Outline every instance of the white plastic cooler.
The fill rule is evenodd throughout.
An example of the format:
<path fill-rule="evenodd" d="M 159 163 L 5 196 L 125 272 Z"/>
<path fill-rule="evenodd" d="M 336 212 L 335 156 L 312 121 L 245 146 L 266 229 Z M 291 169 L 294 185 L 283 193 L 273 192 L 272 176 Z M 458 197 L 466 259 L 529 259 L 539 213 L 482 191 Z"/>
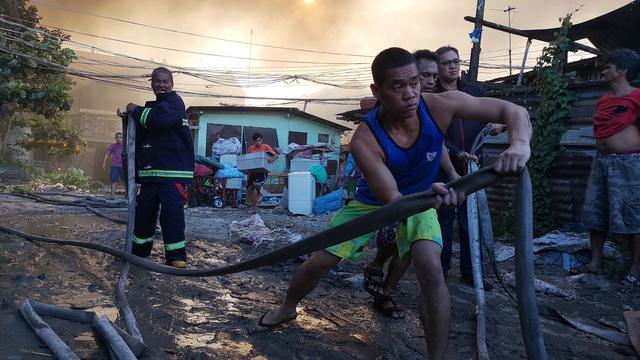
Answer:
<path fill-rule="evenodd" d="M 293 172 L 300 172 L 309 171 L 309 169 L 313 166 L 317 164 L 322 164 L 321 160 L 319 159 L 311 159 L 295 158 L 291 160 L 290 165 L 290 171 Z"/>
<path fill-rule="evenodd" d="M 291 172 L 288 176 L 288 208 L 290 212 L 294 214 L 311 215 L 313 211 L 313 204 L 315 197 L 315 178 L 308 171 L 304 171 L 300 172 Z"/>
<path fill-rule="evenodd" d="M 272 171 L 272 164 L 267 161 L 269 155 L 265 152 L 254 152 L 256 153 L 245 154 L 237 156 L 237 168 L 244 173 L 249 174 L 255 172 Z"/>

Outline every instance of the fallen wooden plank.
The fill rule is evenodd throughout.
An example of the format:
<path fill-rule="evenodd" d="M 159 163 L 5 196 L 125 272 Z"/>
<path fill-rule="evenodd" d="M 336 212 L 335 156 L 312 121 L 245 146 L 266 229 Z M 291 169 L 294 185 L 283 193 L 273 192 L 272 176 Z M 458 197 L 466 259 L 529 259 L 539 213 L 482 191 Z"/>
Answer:
<path fill-rule="evenodd" d="M 603 329 L 581 323 L 579 321 L 562 314 L 553 308 L 549 308 L 554 315 L 561 321 L 577 329 L 590 334 L 594 335 L 611 342 L 620 345 L 630 345 L 629 340 L 626 335 L 620 332 L 612 330 Z"/>

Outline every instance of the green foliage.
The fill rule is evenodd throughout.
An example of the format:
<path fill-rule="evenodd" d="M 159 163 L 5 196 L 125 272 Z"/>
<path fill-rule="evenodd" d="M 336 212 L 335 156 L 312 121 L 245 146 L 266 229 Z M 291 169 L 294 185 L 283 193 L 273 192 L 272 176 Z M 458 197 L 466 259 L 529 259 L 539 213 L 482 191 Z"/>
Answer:
<path fill-rule="evenodd" d="M 57 158 L 65 156 L 78 154 L 86 144 L 85 140 L 81 136 L 80 131 L 76 128 L 64 128 L 60 120 L 56 119 L 48 120 L 41 116 L 38 116 L 31 119 L 28 124 L 31 128 L 31 133 L 26 135 L 24 138 L 18 140 L 18 144 L 29 150 L 36 148 L 46 148 L 50 157 Z"/>
<path fill-rule="evenodd" d="M 569 113 L 576 95 L 568 89 L 568 82 L 567 75 L 563 72 L 569 45 L 567 34 L 571 26 L 571 13 L 562 20 L 560 30 L 555 35 L 555 39 L 544 48 L 541 56 L 538 60 L 536 67 L 535 91 L 540 98 L 540 104 L 536 109 L 532 117 L 533 132 L 532 147 L 532 155 L 528 165 L 532 183 L 534 219 L 534 236 L 540 236 L 553 229 L 557 224 L 557 220 L 554 216 L 554 199 L 548 181 L 551 171 L 555 168 L 562 134 L 566 131 L 563 120 Z M 515 214 L 513 203 L 509 202 L 494 220 L 494 234 L 498 237 L 512 238 L 515 226 Z M 524 96 L 529 91 L 525 89 Z"/>
<path fill-rule="evenodd" d="M 495 238 L 503 238 L 503 242 L 508 243 L 510 242 L 508 240 L 512 238 L 515 227 L 515 213 L 514 206 L 513 202 L 509 201 L 504 208 L 497 217 L 492 218 L 493 233 Z"/>
<path fill-rule="evenodd" d="M 35 191 L 35 187 L 33 183 L 28 183 L 30 184 L 11 185 L 6 187 L 5 192 L 23 194 L 27 194 Z"/>
<path fill-rule="evenodd" d="M 5 174 L 2 179 L 9 179 L 15 181 L 19 181 L 23 182 L 38 178 L 41 178 L 45 175 L 46 171 L 42 166 L 37 166 L 30 162 L 22 160 L 20 160 L 16 157 L 8 157 L 8 158 L 0 162 L 0 168 L 7 169 L 9 175 Z"/>
<path fill-rule="evenodd" d="M 544 48 L 536 66 L 537 74 L 536 84 L 537 92 L 540 97 L 540 103 L 533 116 L 533 124 L 532 157 L 528 165 L 530 171 L 533 190 L 534 215 L 535 231 L 536 235 L 544 234 L 554 228 L 558 224 L 553 212 L 555 202 L 548 181 L 551 171 L 555 167 L 560 146 L 560 139 L 565 130 L 563 119 L 568 115 L 575 97 L 574 93 L 568 89 L 568 80 L 563 71 L 569 46 L 567 35 L 571 25 L 571 14 L 564 18 L 554 41 Z"/>
<path fill-rule="evenodd" d="M 73 186 L 81 190 L 91 191 L 95 191 L 96 187 L 91 177 L 86 175 L 82 169 L 71 167 L 65 171 L 58 169 L 45 174 L 40 180 L 55 184 L 59 183 L 67 187 Z"/>
<path fill-rule="evenodd" d="M 75 57 L 74 51 L 62 47 L 62 41 L 69 37 L 58 30 L 50 30 L 40 26 L 36 8 L 27 4 L 26 0 L 0 0 L 0 12 L 2 23 L 0 42 L 0 144 L 0 156 L 4 151 L 5 136 L 12 127 L 29 125 L 36 128 L 35 132 L 37 137 L 28 141 L 32 147 L 42 147 L 54 155 L 68 155 L 70 151 L 63 149 L 54 149 L 50 147 L 61 146 L 65 143 L 58 138 L 78 138 L 78 130 L 62 128 L 61 121 L 63 113 L 71 108 L 70 90 L 73 83 L 65 73 L 67 67 Z M 51 134 L 55 138 L 52 142 L 48 140 L 49 133 L 36 127 L 45 127 L 47 122 L 57 123 L 57 131 Z M 83 146 L 83 142 L 77 140 L 68 143 Z M 66 131 L 70 133 L 66 135 L 60 135 Z M 37 119 L 33 120 L 34 114 Z"/>
<path fill-rule="evenodd" d="M 15 174 L 14 178 L 18 179 L 23 182 L 27 182 L 26 184 L 12 185 L 6 187 L 5 191 L 11 192 L 26 193 L 35 191 L 42 183 L 53 185 L 60 184 L 66 187 L 74 187 L 79 190 L 90 191 L 96 191 L 98 187 L 91 177 L 86 175 L 83 170 L 72 167 L 66 170 L 59 169 L 49 172 L 41 166 L 37 166 L 25 161 L 7 161 L 1 163 L 2 167 L 9 168 L 13 171 L 19 168 L 19 173 Z"/>

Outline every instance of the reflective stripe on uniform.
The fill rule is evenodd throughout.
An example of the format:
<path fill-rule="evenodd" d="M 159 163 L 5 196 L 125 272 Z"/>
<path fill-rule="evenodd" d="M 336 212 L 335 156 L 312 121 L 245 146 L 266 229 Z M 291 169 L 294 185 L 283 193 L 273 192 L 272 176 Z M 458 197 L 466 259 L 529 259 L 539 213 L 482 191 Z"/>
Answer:
<path fill-rule="evenodd" d="M 144 127 L 146 127 L 147 118 L 149 113 L 151 110 L 151 108 L 145 108 L 142 113 L 140 119 L 140 124 Z"/>
<path fill-rule="evenodd" d="M 133 238 L 133 242 L 137 244 L 143 245 L 144 244 L 149 243 L 154 241 L 154 236 L 153 236 L 146 238 L 140 238 L 134 235 Z"/>
<path fill-rule="evenodd" d="M 176 250 L 185 248 L 185 241 L 181 241 L 175 243 L 165 244 L 165 250 L 168 251 Z"/>
<path fill-rule="evenodd" d="M 187 119 L 183 119 L 182 121 L 182 125 L 185 126 L 189 126 L 189 123 Z"/>
<path fill-rule="evenodd" d="M 165 170 L 138 170 L 138 177 L 155 177 L 176 178 L 193 178 L 193 171 L 187 171 Z"/>

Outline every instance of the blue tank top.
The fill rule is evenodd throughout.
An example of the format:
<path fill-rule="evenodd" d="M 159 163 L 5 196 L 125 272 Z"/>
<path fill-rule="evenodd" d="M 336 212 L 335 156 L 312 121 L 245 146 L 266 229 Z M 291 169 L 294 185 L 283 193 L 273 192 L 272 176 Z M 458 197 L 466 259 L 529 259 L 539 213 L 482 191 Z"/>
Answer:
<path fill-rule="evenodd" d="M 400 147 L 388 134 L 378 120 L 379 107 L 372 110 L 365 116 L 364 123 L 367 124 L 375 137 L 385 156 L 385 162 L 397 183 L 399 192 L 404 195 L 429 190 L 438 173 L 440 162 L 443 139 L 443 134 L 434 121 L 428 110 L 423 98 L 421 97 L 418 109 L 419 125 L 419 134 L 414 144 L 407 148 Z M 370 190 L 363 175 L 358 182 L 355 200 L 367 204 L 378 205 L 382 204 Z"/>

